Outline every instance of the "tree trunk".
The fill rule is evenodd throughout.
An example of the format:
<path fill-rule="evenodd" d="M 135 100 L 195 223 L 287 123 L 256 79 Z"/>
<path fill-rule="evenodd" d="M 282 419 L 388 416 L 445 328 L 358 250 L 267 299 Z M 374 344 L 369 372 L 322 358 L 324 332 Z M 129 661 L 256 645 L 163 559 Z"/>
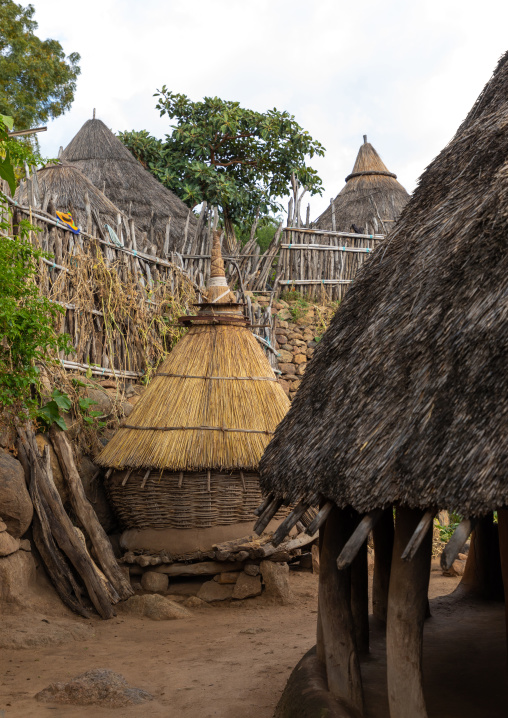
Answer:
<path fill-rule="evenodd" d="M 350 535 L 352 528 L 350 513 L 334 507 L 330 513 L 324 526 L 320 560 L 319 593 L 318 607 L 319 611 L 318 628 L 318 655 L 325 663 L 329 690 L 336 697 L 345 701 L 361 713 L 363 709 L 363 693 L 360 668 L 355 638 L 355 631 L 350 603 L 351 591 L 350 569 L 338 570 L 336 560 Z"/>
<path fill-rule="evenodd" d="M 385 510 L 373 529 L 374 549 L 374 570 L 372 596 L 373 610 L 373 615 L 386 624 L 387 616 L 388 596 L 394 539 L 393 509 L 391 506 Z"/>
<path fill-rule="evenodd" d="M 432 542 L 432 533 L 429 531 L 412 560 L 408 562 L 402 560 L 401 556 L 423 515 L 422 511 L 399 506 L 397 511 L 388 600 L 386 645 L 387 649 L 387 677 L 390 718 L 427 718 L 422 681 L 422 662 L 423 628 L 426 613 L 430 570 Z"/>
<path fill-rule="evenodd" d="M 226 248 L 228 254 L 233 255 L 237 253 L 238 244 L 236 238 L 234 226 L 227 207 L 223 207 L 224 227 L 225 232 Z"/>

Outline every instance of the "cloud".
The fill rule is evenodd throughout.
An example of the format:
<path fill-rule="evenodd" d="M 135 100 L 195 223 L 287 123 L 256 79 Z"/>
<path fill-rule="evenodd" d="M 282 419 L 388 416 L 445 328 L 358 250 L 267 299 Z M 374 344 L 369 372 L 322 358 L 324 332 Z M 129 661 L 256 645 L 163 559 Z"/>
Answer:
<path fill-rule="evenodd" d="M 244 105 L 262 111 L 274 106 L 294 114 L 298 122 L 327 148 L 326 157 L 315 161 L 326 190 L 322 198 L 311 198 L 312 217 L 316 217 L 338 192 L 351 168 L 365 132 L 390 169 L 411 192 L 421 172 L 453 135 L 492 72 L 500 55 L 508 49 L 505 30 L 508 19 L 508 4 L 485 0 L 480 6 L 471 0 L 429 0 L 413 3 L 396 0 L 365 0 L 360 3 L 331 0 L 258 0 L 255 4 L 226 0 L 90 0 L 86 3 L 70 3 L 66 0 L 35 0 L 39 36 L 59 39 L 66 52 L 80 52 L 82 70 L 72 111 L 50 124 L 48 132 L 41 136 L 42 150 L 53 157 L 61 144 L 65 146 L 94 110 L 114 130 L 145 128 L 160 137 L 168 130 L 168 120 L 157 116 L 153 94 L 162 84 L 197 99 L 209 94 L 240 101 Z"/>

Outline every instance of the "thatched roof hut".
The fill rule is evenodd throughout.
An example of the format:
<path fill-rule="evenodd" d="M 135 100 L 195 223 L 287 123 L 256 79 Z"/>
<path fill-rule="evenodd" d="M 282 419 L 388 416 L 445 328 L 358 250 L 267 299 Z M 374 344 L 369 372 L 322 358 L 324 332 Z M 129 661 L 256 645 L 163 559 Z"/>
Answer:
<path fill-rule="evenodd" d="M 438 509 L 454 510 L 464 517 L 440 559 L 448 569 L 470 533 L 475 528 L 462 586 L 491 598 L 502 575 L 508 596 L 508 456 L 507 305 L 508 291 L 508 52 L 450 143 L 427 168 L 395 228 L 359 273 L 316 351 L 292 405 L 260 462 L 262 489 L 276 500 L 310 502 L 317 493 L 323 507 L 319 654 L 326 665 L 332 690 L 361 709 L 363 701 L 357 647 L 365 637 L 365 618 L 357 618 L 366 605 L 365 591 L 346 595 L 345 585 L 366 586 L 362 553 L 368 533 L 373 528 L 376 554 L 373 595 L 374 613 L 387 621 L 388 695 L 391 716 L 426 717 L 421 668 L 423 623 L 426 615 L 433 517 Z M 473 715 L 498 715 L 484 707 Z M 336 618 L 328 614 L 334 594 Z M 493 523 L 493 510 L 498 512 L 499 524 Z M 396 514 L 394 537 L 393 507 Z"/>
<path fill-rule="evenodd" d="M 329 231 L 335 230 L 347 232 L 356 231 L 367 234 L 385 234 L 393 228 L 394 223 L 402 211 L 409 198 L 407 191 L 397 180 L 397 176 L 389 171 L 374 148 L 364 135 L 364 142 L 360 148 L 352 171 L 345 179 L 346 184 L 327 209 L 313 222 L 312 226 Z"/>
<path fill-rule="evenodd" d="M 62 153 L 62 160 L 77 167 L 118 207 L 128 216 L 133 218 L 139 231 L 146 233 L 147 241 L 156 244 L 158 251 L 163 249 L 168 220 L 170 219 L 170 251 L 182 251 L 185 226 L 188 220 L 188 232 L 190 237 L 194 232 L 198 223 L 195 216 L 181 200 L 153 177 L 100 119 L 89 119 L 82 127 Z M 138 246 L 142 247 L 143 243 L 138 237 Z"/>
<path fill-rule="evenodd" d="M 124 219 L 123 214 L 78 168 L 68 163 L 49 164 L 37 171 L 36 176 L 40 196 L 48 198 L 51 209 L 71 213 L 76 224 L 83 230 L 90 230 L 92 234 L 96 234 L 96 226 L 100 226 L 97 232 L 100 237 L 104 230 L 105 223 L 109 225 L 116 233 L 120 218 Z M 16 195 L 17 201 L 24 205 L 29 205 L 28 189 L 26 183 L 22 183 Z M 86 208 L 89 204 L 89 214 Z"/>
<path fill-rule="evenodd" d="M 107 489 L 124 528 L 137 529 L 167 529 L 172 552 L 183 540 L 177 530 L 188 529 L 192 531 L 210 529 L 210 546 L 218 531 L 213 528 L 229 526 L 228 534 L 232 539 L 245 535 L 260 499 L 258 468 L 259 460 L 276 427 L 287 411 L 289 402 L 266 357 L 247 325 L 247 321 L 226 282 L 220 248 L 220 232 L 215 232 L 211 272 L 208 289 L 208 303 L 202 303 L 196 316 L 180 318 L 190 328 L 157 371 L 155 377 L 127 420 L 97 458 L 99 465 L 116 469 L 107 480 Z"/>

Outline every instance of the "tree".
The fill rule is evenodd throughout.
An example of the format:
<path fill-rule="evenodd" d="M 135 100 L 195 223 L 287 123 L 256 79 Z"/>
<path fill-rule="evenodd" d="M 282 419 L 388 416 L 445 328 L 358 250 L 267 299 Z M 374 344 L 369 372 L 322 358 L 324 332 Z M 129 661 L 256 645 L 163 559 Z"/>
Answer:
<path fill-rule="evenodd" d="M 38 362 L 51 360 L 59 350 L 70 351 L 69 336 L 58 334 L 57 328 L 65 309 L 41 295 L 35 282 L 40 258 L 47 255 L 35 249 L 29 240 L 29 232 L 37 229 L 26 220 L 22 220 L 18 227 L 18 237 L 10 236 L 11 224 L 4 216 L 10 211 L 6 198 L 0 188 L 0 423 L 7 421 L 4 409 L 9 409 L 11 420 L 18 414 L 36 417 L 40 412 L 32 392 L 33 387 L 39 383 Z M 16 168 L 20 164 L 38 165 L 42 159 L 33 152 L 30 146 L 9 136 L 7 131 L 12 128 L 12 118 L 0 115 L 0 178 L 8 181 L 12 194 L 16 187 Z"/>
<path fill-rule="evenodd" d="M 292 115 L 275 109 L 262 113 L 242 108 L 239 103 L 208 97 L 199 102 L 193 102 L 185 95 L 172 93 L 165 86 L 154 95 L 159 98 L 156 107 L 161 114 L 177 121 L 172 131 L 163 141 L 150 136 L 147 131 L 119 133 L 119 137 L 131 151 L 165 186 L 173 191 L 192 208 L 205 201 L 221 207 L 227 236 L 234 237 L 234 225 L 242 227 L 251 222 L 258 211 L 262 216 L 282 209 L 278 198 L 288 195 L 292 172 L 311 194 L 322 193 L 321 182 L 316 171 L 307 165 L 305 158 L 324 155 L 324 147 L 298 124 Z"/>
<path fill-rule="evenodd" d="M 43 41 L 34 34 L 37 24 L 33 17 L 35 10 L 32 4 L 24 7 L 10 0 L 0 0 L 0 113 L 14 117 L 15 129 L 25 129 L 61 115 L 71 107 L 76 87 L 76 79 L 80 72 L 78 64 L 80 57 L 78 53 L 71 53 L 67 58 L 59 41 L 48 39 Z"/>

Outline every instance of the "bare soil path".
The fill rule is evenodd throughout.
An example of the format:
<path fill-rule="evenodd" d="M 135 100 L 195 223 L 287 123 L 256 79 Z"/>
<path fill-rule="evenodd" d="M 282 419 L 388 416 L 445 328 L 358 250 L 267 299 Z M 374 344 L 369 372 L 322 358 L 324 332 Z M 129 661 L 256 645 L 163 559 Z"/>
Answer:
<path fill-rule="evenodd" d="M 315 642 L 317 606 L 317 576 L 303 572 L 291 572 L 291 582 L 296 601 L 293 605 L 285 607 L 267 604 L 262 597 L 245 601 L 193 610 L 193 617 L 183 620 L 158 622 L 121 615 L 110 621 L 93 621 L 95 636 L 57 646 L 2 650 L 0 657 L 0 706 L 6 718 L 83 718 L 121 715 L 126 718 L 270 718 L 292 669 Z M 37 703 L 34 695 L 54 681 L 66 681 L 92 668 L 108 668 L 123 675 L 130 685 L 146 689 L 155 696 L 155 700 L 142 706 L 112 709 Z M 432 573 L 431 596 L 447 594 L 457 586 L 458 579 L 442 577 L 436 566 Z M 52 616 L 24 614 L 16 617 L 21 631 L 31 620 L 52 622 L 60 620 Z M 90 621 L 73 617 L 64 620 L 90 625 Z"/>

